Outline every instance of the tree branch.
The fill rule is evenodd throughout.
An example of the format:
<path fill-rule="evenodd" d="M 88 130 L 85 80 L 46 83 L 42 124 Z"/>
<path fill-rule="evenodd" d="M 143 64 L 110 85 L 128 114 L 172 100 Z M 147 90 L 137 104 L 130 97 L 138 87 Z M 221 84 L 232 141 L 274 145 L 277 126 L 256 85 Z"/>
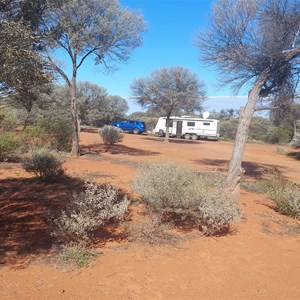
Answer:
<path fill-rule="evenodd" d="M 66 82 L 69 87 L 71 85 L 70 81 L 64 71 L 60 68 L 59 68 L 52 58 L 50 54 L 46 48 L 45 46 L 45 48 L 46 54 L 52 68 L 54 70 L 58 72 Z"/>
<path fill-rule="evenodd" d="M 99 48 L 94 47 L 96 48 L 94 48 L 86 53 L 82 58 L 77 66 L 77 69 L 81 66 L 86 58 L 92 53 Z"/>
<path fill-rule="evenodd" d="M 270 106 L 261 106 L 259 107 L 255 107 L 255 111 L 271 110 L 277 109 L 280 107 L 278 106 L 272 106 L 274 107 Z"/>

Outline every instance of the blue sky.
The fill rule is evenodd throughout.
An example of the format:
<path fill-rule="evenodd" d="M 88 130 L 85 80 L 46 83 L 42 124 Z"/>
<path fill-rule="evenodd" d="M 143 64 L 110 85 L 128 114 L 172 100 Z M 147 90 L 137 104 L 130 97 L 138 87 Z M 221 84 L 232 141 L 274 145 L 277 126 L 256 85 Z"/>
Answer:
<path fill-rule="evenodd" d="M 197 30 L 205 28 L 209 17 L 210 7 L 213 1 L 207 0 L 120 0 L 121 5 L 141 10 L 147 23 L 148 30 L 144 35 L 144 44 L 133 52 L 130 60 L 126 63 L 120 63 L 117 70 L 109 74 L 105 74 L 99 66 L 94 66 L 90 60 L 79 69 L 78 78 L 79 81 L 89 81 L 105 88 L 110 95 L 118 95 L 127 99 L 130 108 L 128 112 L 141 111 L 142 108 L 129 99 L 130 95 L 130 85 L 137 78 L 150 76 L 152 71 L 165 67 L 178 66 L 182 66 L 197 74 L 199 78 L 205 82 L 207 87 L 208 100 L 204 104 L 204 109 L 210 111 L 214 110 L 218 111 L 223 108 L 238 108 L 246 102 L 246 94 L 240 94 L 237 96 L 228 88 L 217 88 L 218 80 L 217 73 L 210 68 L 205 67 L 200 63 L 198 50 L 193 44 L 193 39 Z"/>

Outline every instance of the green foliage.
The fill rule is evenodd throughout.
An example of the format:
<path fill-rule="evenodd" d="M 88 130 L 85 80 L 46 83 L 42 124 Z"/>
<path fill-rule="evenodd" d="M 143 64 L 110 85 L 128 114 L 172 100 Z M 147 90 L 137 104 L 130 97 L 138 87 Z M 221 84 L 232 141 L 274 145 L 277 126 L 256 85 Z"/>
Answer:
<path fill-rule="evenodd" d="M 288 143 L 291 141 L 291 137 L 289 136 L 289 132 L 288 130 L 281 127 L 271 127 L 267 133 L 266 140 L 268 142 L 272 144 L 283 144 Z"/>
<path fill-rule="evenodd" d="M 22 165 L 24 169 L 28 172 L 35 174 L 40 180 L 49 182 L 54 181 L 60 178 L 64 173 L 62 166 L 62 159 L 56 151 L 43 148 L 37 149 L 32 151 L 31 157 L 27 157 L 23 159 Z"/>
<path fill-rule="evenodd" d="M 106 125 L 99 129 L 99 133 L 104 143 L 105 144 L 109 144 L 111 145 L 116 143 L 122 140 L 124 136 L 121 130 L 118 128 L 114 126 L 110 125 Z"/>
<path fill-rule="evenodd" d="M 6 160 L 10 158 L 15 155 L 17 150 L 20 148 L 21 144 L 21 142 L 18 136 L 12 133 L 1 133 L 0 131 L 0 161 Z"/>
<path fill-rule="evenodd" d="M 73 245 L 64 246 L 61 252 L 60 253 L 60 257 L 64 262 L 70 264 L 68 263 L 75 264 L 78 268 L 84 267 L 88 267 L 90 263 L 91 259 L 95 258 L 98 254 L 88 249 L 85 245 L 80 244 L 76 245 L 77 244 Z"/>
<path fill-rule="evenodd" d="M 10 111 L 6 109 L 1 109 L 0 112 L 0 130 L 6 131 L 10 131 L 17 128 L 16 127 L 20 124 L 16 115 Z"/>
<path fill-rule="evenodd" d="M 270 186 L 268 192 L 269 197 L 273 200 L 276 206 L 278 211 L 283 214 L 296 218 L 300 219 L 300 186 L 294 183 L 284 180 L 277 175 L 274 175 L 270 180 Z"/>
<path fill-rule="evenodd" d="M 223 121 L 220 124 L 220 130 L 221 138 L 227 140 L 234 140 L 236 135 L 238 124 L 238 119 L 229 119 L 231 120 Z"/>
<path fill-rule="evenodd" d="M 53 221 L 55 228 L 53 235 L 63 242 L 68 244 L 74 242 L 79 243 L 88 241 L 96 230 L 103 228 L 108 222 L 119 220 L 123 218 L 128 209 L 129 201 L 126 196 L 121 198 L 118 189 L 108 184 L 102 186 L 85 181 L 85 191 L 79 194 L 75 194 L 68 204 L 65 210 L 64 209 L 58 217 L 50 213 L 50 219 Z"/>
<path fill-rule="evenodd" d="M 111 121 L 120 119 L 125 117 L 125 114 L 128 109 L 127 101 L 123 98 L 118 96 L 110 96 L 105 89 L 95 84 L 88 82 L 79 82 L 77 85 L 77 93 L 79 108 L 79 113 L 81 124 L 87 125 L 91 125 L 100 127 L 111 122 Z"/>
<path fill-rule="evenodd" d="M 253 181 L 241 180 L 241 187 L 242 187 L 250 191 L 251 191 L 259 193 L 265 193 L 267 192 L 269 188 L 269 184 L 268 180 L 259 180 Z"/>
<path fill-rule="evenodd" d="M 43 128 L 37 125 L 31 125 L 33 126 L 28 126 L 23 130 L 21 134 L 22 144 L 22 151 L 25 152 L 32 151 L 39 148 L 46 147 L 50 146 L 50 142 L 49 137 Z"/>
<path fill-rule="evenodd" d="M 271 123 L 268 119 L 261 117 L 253 117 L 250 124 L 249 131 L 248 140 L 253 140 L 260 141 L 264 142 L 267 141 L 266 136 L 267 138 L 267 133 L 270 127 L 271 127 Z"/>
<path fill-rule="evenodd" d="M 37 125 L 39 127 L 40 127 L 49 135 L 50 139 L 50 144 L 52 148 L 57 150 L 58 151 L 69 151 L 71 147 L 72 137 L 72 124 L 70 120 L 65 118 L 55 119 L 57 118 L 47 118 L 39 121 Z"/>
<path fill-rule="evenodd" d="M 238 206 L 237 202 L 231 198 L 231 193 L 226 187 L 226 178 L 222 174 L 216 173 L 205 173 L 200 175 L 201 179 L 202 198 L 200 200 L 197 213 L 199 221 L 198 221 L 204 235 L 210 236 L 222 233 L 228 233 L 230 229 L 230 225 L 241 218 L 241 211 Z"/>
<path fill-rule="evenodd" d="M 199 187 L 199 183 L 197 175 L 191 169 L 171 163 L 163 163 L 161 164 L 153 164 L 147 168 L 141 168 L 138 176 L 133 186 L 135 192 L 142 195 L 144 200 L 149 207 L 154 211 L 166 214 L 175 214 L 183 218 L 188 217 L 194 210 L 201 195 L 201 191 Z"/>
<path fill-rule="evenodd" d="M 290 132 L 289 128 L 285 128 L 273 126 L 269 120 L 265 118 L 261 117 L 253 117 L 249 128 L 248 141 L 258 141 L 270 143 L 275 144 L 282 144 L 287 143 L 291 140 L 290 136 Z M 238 124 L 239 120 L 234 118 L 220 122 L 220 131 L 222 139 L 227 140 L 234 140 L 236 136 Z"/>
<path fill-rule="evenodd" d="M 135 112 L 131 114 L 126 118 L 129 119 L 136 120 L 140 120 L 144 122 L 145 122 L 147 130 L 148 130 L 152 131 L 155 127 L 157 123 L 158 117 L 159 116 L 157 116 L 151 112 Z"/>
<path fill-rule="evenodd" d="M 184 110 L 193 112 L 201 110 L 203 101 L 205 98 L 206 93 L 205 88 L 205 83 L 197 78 L 196 74 L 192 73 L 187 69 L 183 67 L 172 67 L 168 68 L 163 68 L 155 71 L 147 78 L 140 78 L 134 81 L 131 86 L 132 94 L 132 98 L 136 100 L 140 105 L 151 110 L 163 113 L 169 116 L 173 113 Z"/>
<path fill-rule="evenodd" d="M 165 222 L 171 217 L 179 217 L 182 219 L 189 219 L 199 225 L 205 235 L 212 235 L 228 229 L 233 222 L 239 219 L 240 215 L 240 211 L 236 203 L 230 199 L 230 194 L 225 187 L 225 178 L 218 174 L 203 174 L 200 176 L 188 168 L 171 163 L 164 164 L 154 164 L 147 168 L 142 168 L 133 186 L 134 191 L 142 196 L 148 207 L 154 212 L 160 213 Z"/>

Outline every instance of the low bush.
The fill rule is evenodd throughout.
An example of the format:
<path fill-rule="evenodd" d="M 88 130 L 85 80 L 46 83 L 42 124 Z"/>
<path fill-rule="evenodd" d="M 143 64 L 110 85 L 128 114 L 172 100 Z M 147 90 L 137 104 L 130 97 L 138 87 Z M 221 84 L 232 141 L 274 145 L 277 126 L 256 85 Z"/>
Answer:
<path fill-rule="evenodd" d="M 68 151 L 71 149 L 72 137 L 72 124 L 70 120 L 65 118 L 60 118 L 62 119 L 47 119 L 39 120 L 37 125 L 45 131 L 50 137 L 50 143 L 52 148 L 57 150 L 58 151 Z"/>
<path fill-rule="evenodd" d="M 180 236 L 171 230 L 175 225 L 169 222 L 164 222 L 161 215 L 154 213 L 150 212 L 147 218 L 141 222 L 132 222 L 126 227 L 126 232 L 132 240 L 140 242 L 144 244 L 155 245 L 173 245 L 177 244 L 180 240 Z"/>
<path fill-rule="evenodd" d="M 17 117 L 14 113 L 7 109 L 1 109 L 0 114 L 0 129 L 4 131 L 10 131 L 16 129 L 19 124 L 18 118 Z"/>
<path fill-rule="evenodd" d="M 267 133 L 266 137 L 266 141 L 269 143 L 274 144 L 282 144 L 289 143 L 291 140 L 288 130 L 281 127 L 271 127 Z"/>
<path fill-rule="evenodd" d="M 118 128 L 114 126 L 108 125 L 106 125 L 99 129 L 99 133 L 102 139 L 104 144 L 109 144 L 111 145 L 116 143 L 122 140 L 124 136 L 121 130 Z"/>
<path fill-rule="evenodd" d="M 66 208 L 58 217 L 50 213 L 50 218 L 53 222 L 55 227 L 53 234 L 55 236 L 64 243 L 70 243 L 72 242 L 79 243 L 83 241 L 88 241 L 92 236 L 94 231 L 100 229 L 109 222 L 113 220 L 119 220 L 123 218 L 128 209 L 129 201 L 126 196 L 120 199 L 119 190 L 116 188 L 108 184 L 103 186 L 91 183 L 87 181 L 85 183 L 85 192 L 74 194 Z"/>
<path fill-rule="evenodd" d="M 60 155 L 55 151 L 42 148 L 41 149 L 37 149 L 32 152 L 31 157 L 25 157 L 23 160 L 22 165 L 25 170 L 30 173 L 33 173 L 39 178 L 43 181 L 54 181 L 61 177 L 64 173 L 62 166 L 63 161 Z"/>
<path fill-rule="evenodd" d="M 268 190 L 268 185 L 267 181 L 262 180 L 250 181 L 245 180 L 241 180 L 241 187 L 247 190 L 259 193 L 266 193 Z"/>
<path fill-rule="evenodd" d="M 164 164 L 155 164 L 147 168 L 141 170 L 133 186 L 134 191 L 142 196 L 145 202 L 152 211 L 161 213 L 165 221 L 174 216 L 178 218 L 192 220 L 194 224 L 200 227 L 205 235 L 212 235 L 228 229 L 230 225 L 240 217 L 240 211 L 236 202 L 230 200 L 230 192 L 226 193 L 225 182 L 225 178 L 221 175 L 217 173 L 210 173 L 197 175 L 193 170 L 171 163 Z"/>
<path fill-rule="evenodd" d="M 198 177 L 193 170 L 173 163 L 167 163 L 163 164 L 153 164 L 148 167 L 141 168 L 138 176 L 133 185 L 133 188 L 135 192 L 143 196 L 143 199 L 151 210 L 165 214 L 174 214 L 184 219 L 189 215 L 193 214 L 201 194 L 201 190 L 199 187 Z"/>
<path fill-rule="evenodd" d="M 0 161 L 4 161 L 9 159 L 13 157 L 16 153 L 19 148 L 20 148 L 21 144 L 21 142 L 19 138 L 15 134 L 7 132 L 8 133 L 0 133 Z"/>
<path fill-rule="evenodd" d="M 30 125 L 32 126 L 27 126 L 22 132 L 21 136 L 22 142 L 22 149 L 23 153 L 24 153 L 45 147 L 49 147 L 50 145 L 49 137 L 48 135 L 42 127 L 35 125 Z"/>
<path fill-rule="evenodd" d="M 90 261 L 98 255 L 97 253 L 90 250 L 83 244 L 76 244 L 72 245 L 64 246 L 61 252 L 60 253 L 60 259 L 64 262 L 70 264 L 75 264 L 78 268 L 84 267 L 88 267 L 90 263 Z"/>
<path fill-rule="evenodd" d="M 271 180 L 271 183 L 268 192 L 269 197 L 272 199 L 275 204 L 278 211 L 283 214 L 296 218 L 300 219 L 300 186 L 294 183 L 289 182 L 282 179 L 278 176 L 274 176 Z"/>

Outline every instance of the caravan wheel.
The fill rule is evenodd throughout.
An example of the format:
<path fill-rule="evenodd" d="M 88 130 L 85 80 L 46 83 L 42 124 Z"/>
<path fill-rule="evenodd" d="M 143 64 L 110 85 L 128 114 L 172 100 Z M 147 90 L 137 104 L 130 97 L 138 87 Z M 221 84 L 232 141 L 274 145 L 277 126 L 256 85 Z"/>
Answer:
<path fill-rule="evenodd" d="M 188 133 L 187 132 L 184 136 L 185 139 L 187 140 L 191 138 L 191 135 Z"/>
<path fill-rule="evenodd" d="M 158 136 L 163 137 L 164 137 L 165 134 L 163 130 L 161 128 L 158 133 Z"/>
<path fill-rule="evenodd" d="M 197 140 L 198 138 L 197 134 L 194 134 L 191 136 L 192 140 Z"/>

